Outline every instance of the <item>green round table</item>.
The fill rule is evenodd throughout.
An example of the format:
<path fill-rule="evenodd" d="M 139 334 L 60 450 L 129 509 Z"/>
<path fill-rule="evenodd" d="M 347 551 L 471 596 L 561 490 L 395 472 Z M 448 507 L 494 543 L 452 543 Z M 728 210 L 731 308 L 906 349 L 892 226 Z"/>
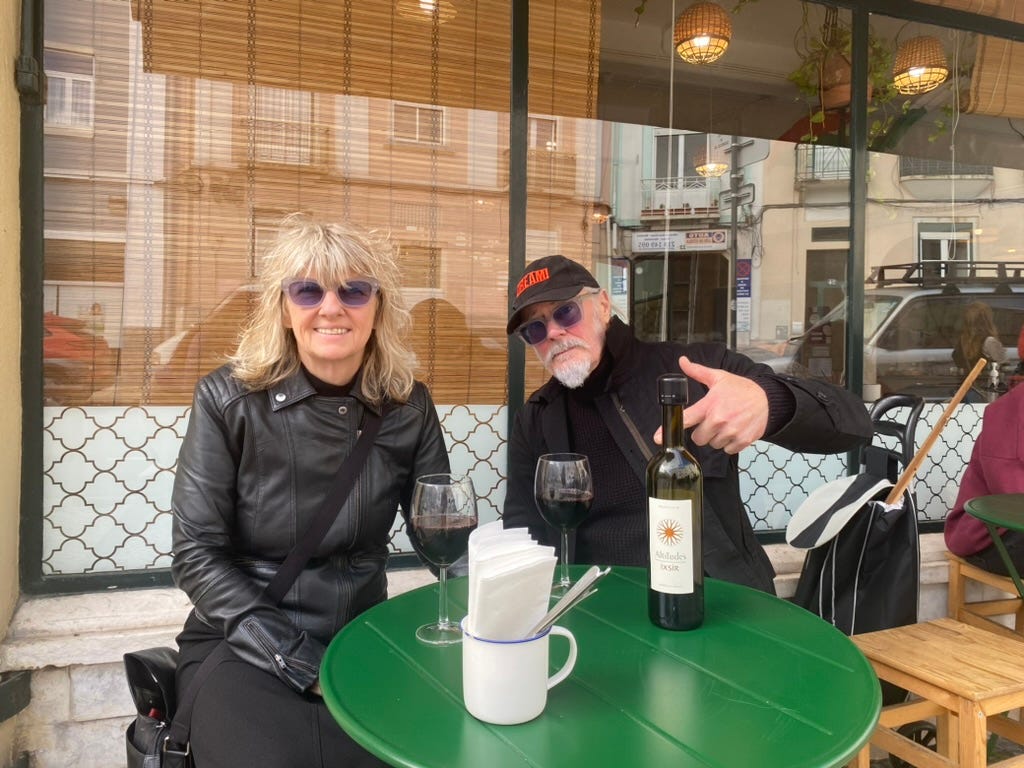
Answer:
<path fill-rule="evenodd" d="M 995 494 L 977 497 L 967 501 L 964 506 L 966 512 L 984 523 L 1009 575 L 1013 580 L 1020 595 L 1024 599 L 1024 583 L 999 533 L 999 527 L 1024 533 L 1024 494 L 1013 493 L 1009 494 Z"/>
<path fill-rule="evenodd" d="M 419 643 L 413 635 L 418 626 L 436 615 L 437 587 L 431 584 L 381 603 L 352 621 L 332 640 L 322 663 L 320 683 L 329 711 L 357 742 L 391 765 L 424 768 L 600 768 L 606 766 L 636 766 L 644 768 L 828 768 L 845 765 L 867 741 L 878 719 L 881 702 L 879 683 L 869 663 L 848 637 L 810 612 L 774 596 L 715 580 L 706 580 L 706 619 L 701 629 L 684 633 L 662 630 L 648 622 L 646 604 L 646 569 L 617 567 L 600 582 L 598 591 L 559 622 L 573 631 L 579 644 L 578 663 L 569 678 L 550 691 L 546 709 L 537 719 L 523 725 L 499 726 L 479 722 L 462 705 L 461 645 L 434 647 Z M 465 613 L 467 579 L 449 581 L 451 617 L 458 621 Z M 553 666 L 563 661 L 567 643 L 556 637 L 551 645 Z M 574 579 L 585 569 L 574 567 Z"/>

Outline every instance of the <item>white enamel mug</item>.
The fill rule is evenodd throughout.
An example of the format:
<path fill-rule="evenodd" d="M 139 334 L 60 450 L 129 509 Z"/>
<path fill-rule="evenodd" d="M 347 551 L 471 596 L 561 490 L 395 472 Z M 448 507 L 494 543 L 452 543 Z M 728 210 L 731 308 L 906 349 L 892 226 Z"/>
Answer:
<path fill-rule="evenodd" d="M 566 679 L 573 669 L 577 658 L 577 646 L 575 638 L 569 630 L 557 625 L 534 637 L 513 641 L 498 641 L 476 637 L 466 629 L 467 618 L 462 620 L 463 697 L 466 708 L 476 719 L 493 724 L 508 725 L 523 723 L 536 718 L 545 709 L 548 690 Z M 564 665 L 552 676 L 548 676 L 550 634 L 565 637 L 569 643 L 569 655 Z"/>

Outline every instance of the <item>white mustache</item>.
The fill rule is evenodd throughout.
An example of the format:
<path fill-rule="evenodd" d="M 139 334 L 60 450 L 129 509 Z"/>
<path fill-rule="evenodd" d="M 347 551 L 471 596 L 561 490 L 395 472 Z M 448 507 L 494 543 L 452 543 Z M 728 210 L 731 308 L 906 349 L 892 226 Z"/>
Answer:
<path fill-rule="evenodd" d="M 585 348 L 586 344 L 582 339 L 568 338 L 553 345 L 547 352 L 545 356 L 544 365 L 549 366 L 555 356 L 574 348 Z"/>

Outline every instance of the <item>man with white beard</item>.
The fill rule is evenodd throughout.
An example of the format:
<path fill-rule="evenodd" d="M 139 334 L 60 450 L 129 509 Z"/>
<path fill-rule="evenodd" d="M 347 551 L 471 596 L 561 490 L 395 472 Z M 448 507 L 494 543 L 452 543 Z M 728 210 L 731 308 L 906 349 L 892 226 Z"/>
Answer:
<path fill-rule="evenodd" d="M 560 547 L 560 532 L 543 522 L 534 499 L 534 473 L 538 457 L 544 453 L 575 451 L 589 456 L 594 484 L 594 498 L 587 518 L 569 535 L 569 562 L 608 565 L 647 566 L 645 468 L 660 442 L 661 409 L 655 383 L 659 374 L 682 371 L 689 379 L 689 404 L 684 413 L 688 446 L 701 465 L 704 476 L 703 556 L 706 575 L 774 593 L 774 569 L 755 535 L 740 496 L 737 453 L 761 438 L 794 451 L 816 453 L 842 453 L 869 442 L 874 429 L 861 398 L 835 385 L 781 375 L 717 343 L 642 342 L 611 311 L 610 298 L 587 269 L 559 254 L 531 262 L 518 282 L 507 329 L 532 347 L 552 378 L 529 397 L 517 416 L 509 443 L 507 491 L 503 519 L 505 527 L 526 526 L 538 541 Z"/>

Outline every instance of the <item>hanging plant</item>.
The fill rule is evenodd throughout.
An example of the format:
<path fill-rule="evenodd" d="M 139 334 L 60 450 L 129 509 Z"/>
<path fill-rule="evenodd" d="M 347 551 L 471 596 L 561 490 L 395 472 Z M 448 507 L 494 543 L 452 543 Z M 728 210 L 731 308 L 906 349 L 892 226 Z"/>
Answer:
<path fill-rule="evenodd" d="M 640 0 L 639 4 L 634 8 L 634 13 L 636 14 L 635 25 L 637 28 L 639 25 L 641 17 L 645 11 L 647 0 Z"/>
<path fill-rule="evenodd" d="M 801 140 L 818 142 L 825 130 L 815 130 L 815 126 L 822 128 L 829 122 L 828 113 L 847 109 L 851 101 L 852 81 L 852 31 L 848 23 L 840 20 L 837 7 L 826 8 L 823 24 L 815 35 L 809 32 L 808 5 L 804 3 L 802 23 L 795 36 L 794 46 L 800 56 L 799 65 L 786 76 L 808 103 L 811 132 Z M 911 112 L 909 99 L 900 100 L 891 80 L 893 44 L 869 32 L 867 93 L 869 118 L 868 137 L 871 148 L 880 148 L 887 133 L 898 120 Z"/>
<path fill-rule="evenodd" d="M 803 23 L 798 31 L 795 46 L 800 56 L 800 63 L 787 77 L 806 97 L 816 99 L 823 110 L 840 108 L 849 104 L 852 64 L 852 33 L 848 24 L 839 20 L 838 9 L 831 7 L 826 10 L 825 19 L 818 34 L 809 35 L 806 3 Z M 868 46 L 868 100 L 883 101 L 891 100 L 896 94 L 891 82 L 892 46 L 885 40 L 869 33 Z"/>

